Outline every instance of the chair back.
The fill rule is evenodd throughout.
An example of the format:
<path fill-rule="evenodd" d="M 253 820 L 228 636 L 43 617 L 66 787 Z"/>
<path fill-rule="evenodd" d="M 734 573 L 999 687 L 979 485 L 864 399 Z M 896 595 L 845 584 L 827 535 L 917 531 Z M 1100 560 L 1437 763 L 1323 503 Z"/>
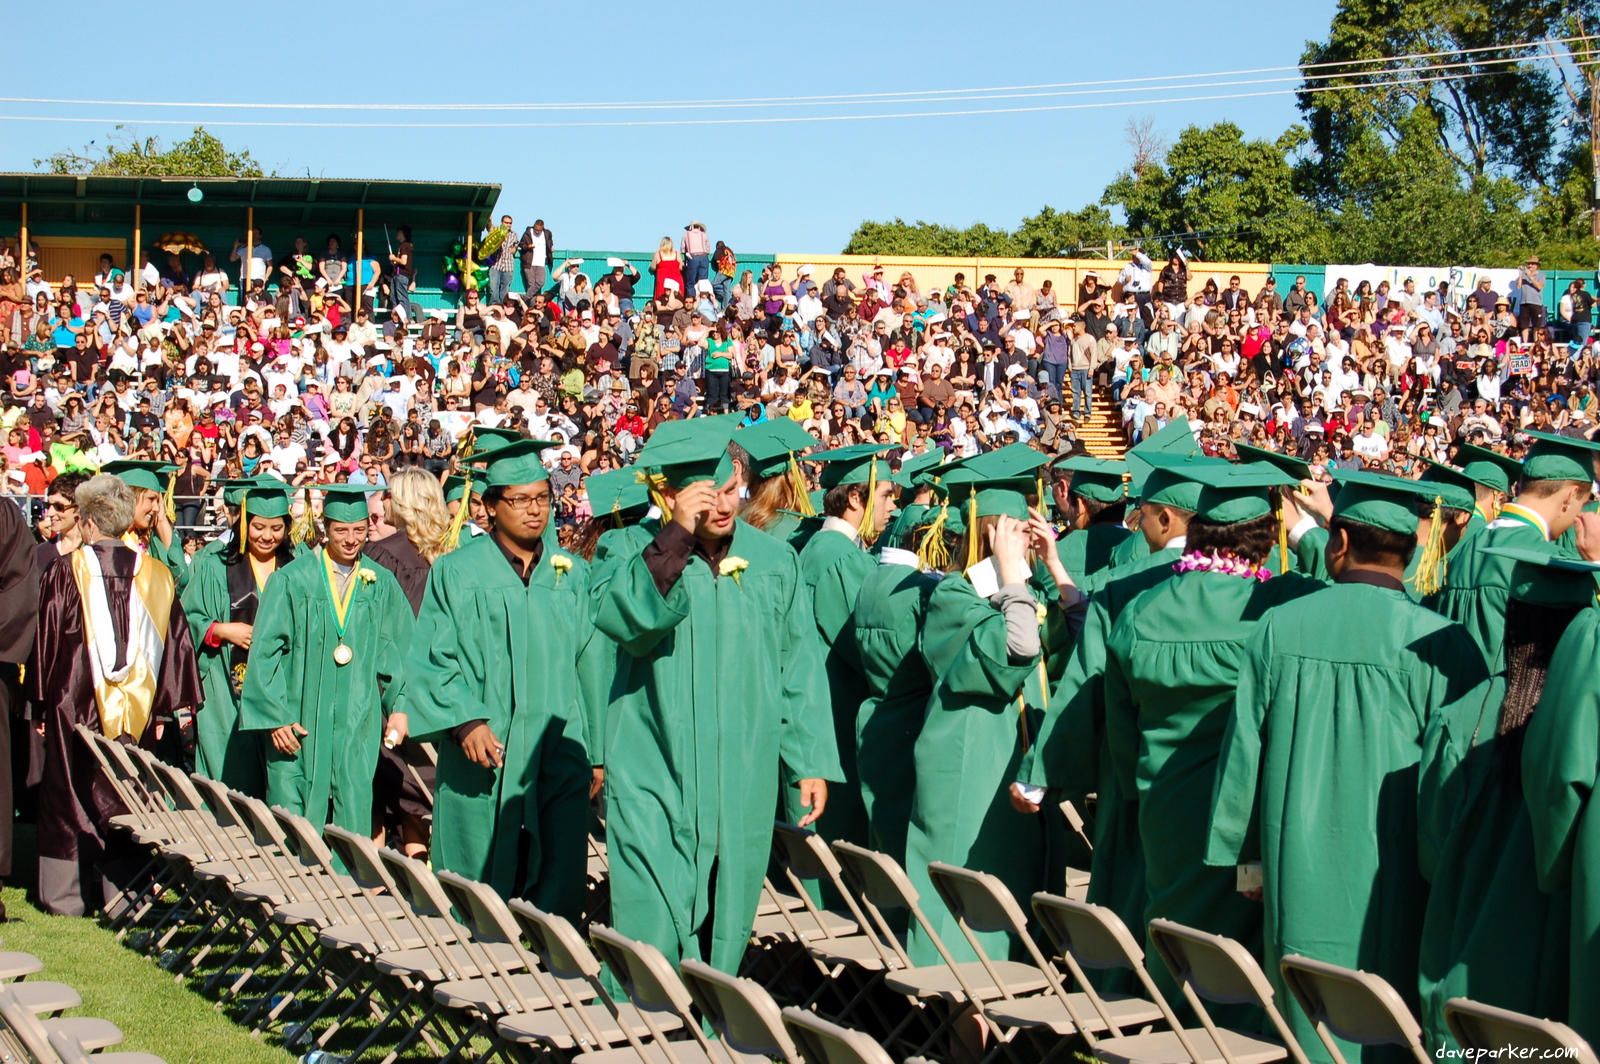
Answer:
<path fill-rule="evenodd" d="M 832 881 L 840 875 L 841 869 L 838 860 L 816 832 L 776 820 L 774 830 L 774 843 L 781 860 L 794 875 L 800 878 Z"/>
<path fill-rule="evenodd" d="M 523 899 L 513 899 L 507 904 L 519 927 L 548 971 L 559 980 L 581 979 L 587 981 L 597 980 L 602 970 L 600 963 L 583 939 L 565 918 L 544 912 Z"/>
<path fill-rule="evenodd" d="M 679 972 L 691 998 L 724 1043 L 740 1054 L 779 1059 L 788 1064 L 801 1064 L 799 1052 L 784 1026 L 780 1009 L 769 993 L 751 979 L 729 975 L 699 961 L 687 959 L 680 963 Z"/>
<path fill-rule="evenodd" d="M 792 1007 L 783 1009 L 782 1018 L 807 1064 L 894 1064 L 884 1048 L 866 1034 L 834 1024 L 811 1013 Z"/>
<path fill-rule="evenodd" d="M 1566 1025 L 1482 1004 L 1463 998 L 1454 998 L 1447 1001 L 1444 1008 L 1446 1022 L 1452 1034 L 1464 1049 L 1490 1055 L 1489 1051 L 1514 1050 L 1511 1054 L 1497 1053 L 1492 1055 L 1561 1058 L 1575 1061 L 1579 1064 L 1600 1064 L 1592 1047 L 1575 1031 Z"/>
<path fill-rule="evenodd" d="M 56 1064 L 59 1054 L 53 1049 L 47 1030 L 37 1016 L 20 1003 L 9 988 L 0 984 L 0 1019 L 22 1044 L 29 1056 L 39 1064 Z"/>
<path fill-rule="evenodd" d="M 1028 936 L 1026 916 L 1004 883 L 991 874 L 958 867 L 941 862 L 932 862 L 927 869 L 935 889 L 952 915 L 977 934 L 1005 932 L 1021 937 Z"/>
<path fill-rule="evenodd" d="M 422 862 L 387 847 L 378 850 L 378 856 L 398 888 L 400 896 L 414 915 L 420 932 L 438 957 L 445 961 L 444 971 L 450 972 L 457 963 L 450 949 L 451 941 L 476 966 L 484 979 L 496 974 L 508 979 L 510 972 L 501 963 L 495 951 L 476 941 L 468 929 L 456 920 L 451 900 L 433 872 Z M 434 930 L 437 921 L 445 927 L 442 934 Z"/>
<path fill-rule="evenodd" d="M 1281 959 L 1281 969 L 1284 981 L 1319 1035 L 1335 1064 L 1346 1064 L 1335 1038 L 1360 1045 L 1392 1044 L 1409 1048 L 1419 1064 L 1431 1064 L 1422 1043 L 1422 1029 L 1399 994 L 1380 976 L 1292 954 Z"/>
<path fill-rule="evenodd" d="M 838 859 L 846 878 L 863 898 L 879 910 L 914 909 L 919 901 L 919 895 L 902 868 L 890 856 L 844 841 L 837 841 L 832 844 L 832 850 Z"/>
<path fill-rule="evenodd" d="M 422 922 L 405 902 L 405 896 L 383 865 L 375 843 L 364 835 L 330 824 L 324 828 L 324 839 L 331 852 L 337 856 L 357 888 L 371 900 L 386 895 L 401 902 L 403 926 L 413 929 L 427 944 L 430 937 L 425 928 L 417 931 L 417 925 Z M 400 940 L 396 939 L 388 926 L 389 922 L 363 905 L 350 905 L 349 909 L 353 920 L 360 923 L 365 933 L 384 950 L 401 948 Z"/>
<path fill-rule="evenodd" d="M 680 978 L 657 948 L 649 944 L 630 939 L 607 927 L 596 925 L 590 928 L 591 941 L 596 952 L 627 992 L 630 1000 L 641 1010 L 689 1015 L 693 1003 Z"/>
<path fill-rule="evenodd" d="M 1085 968 L 1099 970 L 1117 968 L 1132 970 L 1142 967 L 1144 958 L 1143 949 L 1115 912 L 1104 907 L 1046 893 L 1035 893 L 1031 900 L 1034 912 L 1046 934 L 1057 949 Z"/>

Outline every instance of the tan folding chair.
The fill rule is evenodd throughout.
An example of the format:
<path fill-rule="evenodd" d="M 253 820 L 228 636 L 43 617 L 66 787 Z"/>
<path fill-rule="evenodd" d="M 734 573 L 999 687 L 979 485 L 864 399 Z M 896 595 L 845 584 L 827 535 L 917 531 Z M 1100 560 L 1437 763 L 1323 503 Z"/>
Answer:
<path fill-rule="evenodd" d="M 1422 1043 L 1422 1029 L 1394 988 L 1379 976 L 1292 954 L 1279 962 L 1284 981 L 1312 1024 L 1335 1064 L 1348 1064 L 1335 1039 L 1341 1039 L 1359 1045 L 1396 1045 L 1408 1048 L 1419 1064 L 1430 1064 L 1430 1058 Z"/>
<path fill-rule="evenodd" d="M 1307 1064 L 1307 1059 L 1274 1004 L 1271 984 L 1247 950 L 1235 941 L 1160 919 L 1152 921 L 1149 930 L 1152 943 L 1174 975 L 1202 1026 L 1102 1040 L 1094 1049 L 1100 1060 L 1122 1064 L 1215 1064 L 1264 1064 L 1289 1058 L 1294 1064 Z M 1214 1004 L 1249 1004 L 1264 1010 L 1279 1037 L 1275 1038 L 1217 1025 L 1204 1005 L 1208 1001 Z"/>
<path fill-rule="evenodd" d="M 91 1057 L 86 1051 L 84 1046 L 67 1034 L 57 1032 L 49 1036 L 47 1047 L 50 1052 L 49 1056 L 36 1055 L 39 1064 L 166 1064 L 162 1058 L 149 1053 L 124 1051 L 108 1053 L 94 1053 Z"/>
<path fill-rule="evenodd" d="M 728 1052 L 726 1044 L 715 1052 L 692 1012 L 693 1002 L 677 973 L 658 949 L 648 944 L 631 939 L 609 928 L 597 925 L 590 928 L 591 942 L 596 953 L 623 987 L 640 1018 L 650 1030 L 651 1041 L 646 1048 L 634 1038 L 629 1040 L 636 1052 L 645 1048 L 647 1061 L 667 1060 L 671 1064 L 745 1064 L 744 1060 Z M 669 1041 L 665 1036 L 667 1028 L 658 1024 L 662 1018 L 669 1019 L 691 1035 L 692 1041 Z"/>
<path fill-rule="evenodd" d="M 1488 1056 L 1527 1056 L 1571 1060 L 1581 1064 L 1600 1064 L 1592 1047 L 1575 1031 L 1564 1024 L 1534 1017 L 1461 998 L 1453 998 L 1446 1002 L 1444 1010 L 1446 1022 L 1453 1036 L 1464 1049 Z M 1494 1051 L 1513 1050 L 1508 1054 Z"/>
<path fill-rule="evenodd" d="M 1049 1034 L 1056 1036 L 1044 1056 L 1047 1061 L 1068 1046 L 1070 1036 L 1083 1028 L 1098 1034 L 1109 1029 L 1096 1011 L 1094 999 L 1084 992 L 1069 993 L 1054 965 L 1043 955 L 1029 931 L 1023 910 L 1003 881 L 993 875 L 935 862 L 928 869 L 931 881 L 991 979 L 1004 990 L 1004 977 L 984 948 L 978 934 L 1004 932 L 1024 946 L 1038 971 L 1045 976 L 1048 984 L 1045 993 L 1031 996 L 1009 993 L 983 1004 L 982 1011 L 996 1029 L 1004 1030 L 996 1050 L 1021 1030 L 1044 1042 Z M 1136 1027 L 1163 1019 L 1162 1010 L 1152 1002 L 1132 996 L 1107 994 L 1099 999 L 1119 1027 Z"/>
<path fill-rule="evenodd" d="M 90 1053 L 123 1043 L 124 1035 L 116 1025 L 106 1020 L 88 1017 L 41 1019 L 19 1002 L 9 986 L 0 986 L 0 1019 L 32 1053 L 50 1046 L 52 1038 L 58 1036 L 65 1038 L 78 1047 L 80 1053 Z"/>
<path fill-rule="evenodd" d="M 808 1064 L 893 1064 L 892 1059 L 884 1048 L 866 1034 L 835 1024 L 802 1010 L 791 1007 L 783 1010 L 781 1017 Z"/>
<path fill-rule="evenodd" d="M 779 1007 L 768 992 L 753 980 L 730 975 L 694 959 L 686 959 L 679 965 L 679 973 L 691 997 L 722 1042 L 735 1053 L 757 1059 L 775 1059 L 787 1064 L 804 1064 L 793 1041 L 786 1032 Z"/>

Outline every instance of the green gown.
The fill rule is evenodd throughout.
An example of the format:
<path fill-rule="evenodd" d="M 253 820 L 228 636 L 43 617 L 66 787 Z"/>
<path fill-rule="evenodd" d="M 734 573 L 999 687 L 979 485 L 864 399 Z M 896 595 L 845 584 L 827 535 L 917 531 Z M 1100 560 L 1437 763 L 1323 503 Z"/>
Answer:
<path fill-rule="evenodd" d="M 1088 900 L 1112 909 L 1132 930 L 1140 927 L 1145 904 L 1143 845 L 1140 839 L 1136 795 L 1123 791 L 1106 748 L 1104 681 L 1106 646 L 1117 619 L 1135 596 L 1170 579 L 1182 550 L 1170 546 L 1099 574 L 1104 580 L 1091 597 L 1081 633 L 1054 688 L 1037 744 L 1024 760 L 1019 780 L 1058 791 L 1060 796 L 1079 802 L 1085 794 L 1097 794 Z M 1107 988 L 1120 989 L 1121 975 L 1112 976 Z M 1046 804 L 1061 800 L 1053 795 Z"/>
<path fill-rule="evenodd" d="M 1484 553 L 1484 547 L 1513 548 L 1576 556 L 1575 552 L 1565 551 L 1555 542 L 1547 540 L 1541 530 L 1521 518 L 1508 514 L 1489 524 L 1469 540 L 1464 538 L 1449 555 L 1445 586 L 1437 593 L 1424 599 L 1423 604 L 1465 627 L 1478 645 L 1483 659 L 1496 665 L 1501 661 L 1506 609 L 1509 601 L 1512 571 L 1516 563 L 1510 558 Z"/>
<path fill-rule="evenodd" d="M 1235 870 L 1204 865 L 1210 826 L 1210 804 L 1224 731 L 1233 714 L 1235 693 L 1247 641 L 1268 609 L 1320 589 L 1321 583 L 1293 572 L 1263 582 L 1228 574 L 1194 571 L 1173 576 L 1135 598 L 1114 624 L 1106 651 L 1104 690 L 1107 746 L 1120 793 L 1137 795 L 1137 826 L 1142 845 L 1145 885 L 1144 911 L 1136 924 L 1128 924 L 1137 936 L 1151 919 L 1162 918 L 1238 940 L 1259 957 L 1262 931 L 1262 905 L 1238 893 Z M 1151 969 L 1170 1001 L 1181 1001 L 1181 993 L 1163 964 Z"/>
<path fill-rule="evenodd" d="M 489 884 L 504 897 L 523 896 L 542 909 L 574 919 L 581 915 L 586 888 L 588 790 L 591 760 L 585 744 L 586 706 L 605 697 L 595 681 L 594 666 L 608 645 L 595 637 L 587 563 L 563 551 L 547 548 L 525 586 L 491 535 L 469 540 L 434 563 L 416 624 L 406 673 L 411 732 L 439 745 L 432 856 L 434 865 Z M 487 769 L 469 760 L 450 731 L 473 720 L 484 720 L 505 749 L 502 769 Z"/>
<path fill-rule="evenodd" d="M 205 642 L 206 633 L 214 623 L 230 623 L 233 617 L 228 581 L 228 569 L 220 552 L 196 553 L 181 598 L 190 627 L 205 698 L 204 706 L 196 715 L 196 772 L 247 795 L 261 799 L 266 796 L 264 738 L 260 732 L 241 730 L 239 723 L 239 698 L 234 693 L 230 673 L 231 643 L 210 647 Z"/>
<path fill-rule="evenodd" d="M 589 586 L 593 609 L 596 613 L 609 588 L 611 580 L 624 564 L 647 547 L 661 527 L 659 519 L 651 518 L 636 524 L 608 530 L 600 536 L 589 569 Z M 587 721 L 584 733 L 593 765 L 603 766 L 607 710 L 621 650 L 612 643 L 602 659 L 591 663 L 599 697 L 586 704 Z"/>
<path fill-rule="evenodd" d="M 326 822 L 332 800 L 332 822 L 351 831 L 371 834 L 372 788 L 386 715 L 408 709 L 404 695 L 404 662 L 410 648 L 414 617 L 400 586 L 387 569 L 357 557 L 357 567 L 373 574 L 370 582 L 357 575 L 343 639 L 353 652 L 352 662 L 339 667 L 332 656 L 339 639 L 322 549 L 301 556 L 275 573 L 265 589 L 255 623 L 239 715 L 240 729 L 266 731 L 298 722 L 307 732 L 296 755 L 279 754 L 265 734 L 261 739 L 266 755 L 266 800 L 310 819 L 314 825 Z"/>
<path fill-rule="evenodd" d="M 975 960 L 975 954 L 933 889 L 926 868 L 936 860 L 998 876 L 1019 900 L 1044 888 L 1045 834 L 1041 818 L 1018 813 L 1010 806 L 1009 789 L 1017 777 L 1024 746 L 1019 719 L 1018 692 L 1025 696 L 1030 734 L 1036 734 L 1044 697 L 1040 688 L 1038 656 L 1014 662 L 1008 653 L 1005 615 L 956 573 L 942 579 L 930 596 L 921 639 L 921 653 L 933 678 L 933 690 L 914 750 L 916 785 L 906 843 L 906 871 L 937 934 L 957 960 Z M 912 923 L 906 947 L 915 965 L 940 964 L 940 955 L 917 923 Z M 1007 958 L 1013 949 L 1004 931 L 978 935 L 989 956 Z"/>
<path fill-rule="evenodd" d="M 1119 568 L 1147 557 L 1152 553 L 1148 542 L 1141 532 L 1131 532 L 1111 549 L 1109 568 Z"/>
<path fill-rule="evenodd" d="M 673 962 L 698 957 L 727 972 L 737 972 L 749 938 L 771 846 L 773 814 L 778 805 L 778 756 L 805 778 L 841 779 L 819 642 L 793 549 L 742 521 L 737 524 L 727 558 L 749 563 L 738 578 L 717 575 L 696 555 L 663 598 L 640 552 L 620 566 L 598 608 L 597 627 L 622 647 L 606 720 L 608 836 L 614 921 L 618 931 L 656 946 Z M 710 919 L 709 954 L 702 954 L 698 931 Z"/>
<path fill-rule="evenodd" d="M 862 801 L 856 765 L 855 729 L 860 706 L 868 694 L 852 619 L 862 585 L 876 568 L 876 560 L 853 538 L 834 528 L 824 528 L 811 537 L 799 554 L 801 580 L 812 601 L 812 614 L 824 651 L 824 660 L 843 782 L 830 786 L 826 814 L 813 826 L 829 841 L 842 840 L 865 846 L 868 840 L 867 819 Z M 797 823 L 806 811 L 799 806 L 798 778 L 785 766 L 783 777 L 784 814 L 789 823 Z"/>
<path fill-rule="evenodd" d="M 1206 863 L 1227 869 L 1260 856 L 1264 879 L 1264 967 L 1282 1002 L 1290 1000 L 1279 970 L 1281 957 L 1295 953 L 1381 975 L 1417 1010 L 1417 954 L 1427 890 L 1418 855 L 1418 772 L 1424 733 L 1430 719 L 1459 700 L 1481 701 L 1487 672 L 1471 638 L 1461 627 L 1411 602 L 1403 590 L 1347 580 L 1275 608 L 1251 637 L 1220 756 Z M 1301 1011 L 1288 1008 L 1284 1013 L 1307 1055 L 1323 1061 L 1328 1055 Z M 1343 1050 L 1351 1062 L 1364 1055 L 1352 1045 Z"/>
<path fill-rule="evenodd" d="M 1082 587 L 1086 578 L 1111 566 L 1113 552 L 1133 534 L 1122 524 L 1092 524 L 1085 528 L 1074 530 L 1057 541 L 1058 556 L 1075 584 Z"/>
<path fill-rule="evenodd" d="M 1595 667 L 1600 660 L 1600 613 L 1592 609 L 1582 612 L 1568 627 L 1552 661 L 1541 699 L 1528 725 L 1522 759 L 1523 786 L 1531 822 L 1538 883 L 1546 891 L 1570 896 L 1570 927 L 1566 1021 L 1593 1044 L 1600 1044 L 1600 815 L 1592 815 L 1591 800 L 1600 781 L 1600 681 Z"/>
<path fill-rule="evenodd" d="M 860 706 L 854 729 L 862 799 L 869 826 L 869 845 L 905 864 L 907 832 L 916 785 L 916 761 L 911 755 L 924 722 L 934 682 L 917 645 L 930 598 L 940 579 L 936 574 L 919 571 L 908 552 L 887 553 L 863 584 L 855 606 L 853 625 L 868 694 Z M 913 561 L 904 564 L 894 561 L 903 553 Z"/>

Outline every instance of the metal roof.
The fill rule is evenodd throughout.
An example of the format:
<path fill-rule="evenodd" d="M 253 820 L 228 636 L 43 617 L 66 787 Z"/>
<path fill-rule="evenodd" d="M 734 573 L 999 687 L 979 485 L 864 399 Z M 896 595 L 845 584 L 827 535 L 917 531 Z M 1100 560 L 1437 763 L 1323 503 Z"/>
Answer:
<path fill-rule="evenodd" d="M 237 225 L 248 207 L 254 207 L 258 225 L 349 222 L 360 208 L 373 220 L 414 221 L 421 224 L 461 224 L 467 212 L 492 212 L 501 190 L 500 184 L 363 179 L 328 179 L 304 177 L 224 178 L 85 176 L 34 173 L 0 173 L 0 218 L 19 218 L 21 203 L 27 202 L 30 224 L 57 221 L 132 224 L 135 204 L 140 205 L 145 225 L 216 222 Z M 197 186 L 204 195 L 200 203 L 190 203 L 188 193 Z"/>

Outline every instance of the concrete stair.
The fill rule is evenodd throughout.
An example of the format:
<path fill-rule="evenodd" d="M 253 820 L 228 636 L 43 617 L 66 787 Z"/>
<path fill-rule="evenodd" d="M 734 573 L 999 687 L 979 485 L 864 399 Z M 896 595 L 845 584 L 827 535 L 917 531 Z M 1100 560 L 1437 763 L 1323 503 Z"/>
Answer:
<path fill-rule="evenodd" d="M 1120 413 L 1113 406 L 1109 389 L 1096 389 L 1093 398 L 1090 417 L 1078 425 L 1078 435 L 1087 451 L 1096 457 L 1107 459 L 1123 459 L 1128 444 L 1123 436 Z"/>

